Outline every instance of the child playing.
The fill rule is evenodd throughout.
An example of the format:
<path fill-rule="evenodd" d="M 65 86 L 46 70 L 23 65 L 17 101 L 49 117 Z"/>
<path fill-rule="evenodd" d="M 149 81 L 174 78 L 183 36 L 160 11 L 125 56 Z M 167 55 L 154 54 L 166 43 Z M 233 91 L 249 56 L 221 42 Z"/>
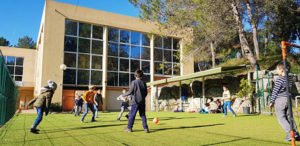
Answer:
<path fill-rule="evenodd" d="M 102 98 L 101 89 L 98 89 L 94 97 L 94 106 L 96 118 L 98 118 L 98 110 L 99 104 L 102 105 L 103 103 Z"/>
<path fill-rule="evenodd" d="M 126 108 L 127 110 L 128 108 L 129 113 L 131 108 L 129 105 L 129 100 L 131 100 L 130 96 L 128 96 L 121 98 L 117 98 L 117 100 L 121 100 L 122 101 L 121 106 L 121 110 L 118 116 L 117 121 L 120 121 L 121 118 Z M 123 87 L 122 93 L 125 94 L 126 93 L 126 89 L 124 88 Z M 128 118 L 128 113 L 126 116 L 127 120 Z"/>
<path fill-rule="evenodd" d="M 38 116 L 37 117 L 31 129 L 30 130 L 31 133 L 38 134 L 39 129 L 38 131 L 37 126 L 41 123 L 43 116 L 44 111 L 46 116 L 47 116 L 49 112 L 49 109 L 51 104 L 51 100 L 55 91 L 57 87 L 57 84 L 53 81 L 49 80 L 48 82 L 48 86 L 42 87 L 40 91 L 40 95 L 39 96 L 35 98 L 30 101 L 29 102 L 27 106 L 31 105 L 33 104 L 37 111 Z"/>
<path fill-rule="evenodd" d="M 84 107 L 84 111 L 83 115 L 81 119 L 81 122 L 84 122 L 84 119 L 88 112 L 88 109 L 89 107 L 92 112 L 92 117 L 91 122 L 95 122 L 96 121 L 95 118 L 94 100 L 95 93 L 94 95 L 95 86 L 93 85 L 89 85 L 89 91 L 86 91 L 83 95 Z"/>
<path fill-rule="evenodd" d="M 81 95 L 77 92 L 76 94 L 75 92 L 75 110 L 74 114 L 75 112 L 74 116 L 79 116 L 82 110 L 83 100 L 81 96 L 83 95 Z"/>
<path fill-rule="evenodd" d="M 286 93 L 286 81 L 284 67 L 283 63 L 281 63 L 277 65 L 276 72 L 278 73 L 279 77 L 276 81 L 272 93 L 269 106 L 272 107 L 275 105 L 275 113 L 277 117 L 279 123 L 283 129 L 286 133 L 286 137 L 285 139 L 286 141 L 290 141 L 291 140 L 290 131 L 290 122 L 288 119 L 288 108 L 287 101 L 289 97 Z M 300 137 L 298 132 L 297 129 L 295 122 L 293 122 L 293 129 L 295 132 L 295 137 L 298 141 Z M 292 81 L 290 81 L 290 88 L 292 84 Z M 293 121 L 295 121 L 294 118 Z"/>
<path fill-rule="evenodd" d="M 223 94 L 224 106 L 223 104 L 224 108 L 224 117 L 227 117 L 227 106 L 232 113 L 234 118 L 235 116 L 236 118 L 236 114 L 231 107 L 231 98 L 230 91 L 229 91 L 227 86 L 225 85 L 223 85 L 223 91 L 224 89 Z"/>
<path fill-rule="evenodd" d="M 145 111 L 145 99 L 147 95 L 147 87 L 145 82 L 141 80 L 143 76 L 143 71 L 141 70 L 136 70 L 135 73 L 135 80 L 131 82 L 130 88 L 128 92 L 121 95 L 124 97 L 131 95 L 132 95 L 133 101 L 130 112 L 129 116 L 128 125 L 126 129 L 125 128 L 125 132 L 132 132 L 132 129 L 137 111 L 139 111 L 139 114 L 142 120 L 144 131 L 145 133 L 149 133 Z"/>

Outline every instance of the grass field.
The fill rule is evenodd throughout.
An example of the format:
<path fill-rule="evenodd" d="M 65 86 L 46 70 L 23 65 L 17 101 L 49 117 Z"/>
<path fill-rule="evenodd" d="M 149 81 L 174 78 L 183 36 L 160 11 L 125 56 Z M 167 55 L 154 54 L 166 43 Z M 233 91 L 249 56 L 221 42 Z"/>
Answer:
<path fill-rule="evenodd" d="M 33 134 L 28 131 L 37 115 L 33 114 L 21 114 L 17 115 L 4 126 L 0 130 L 0 145 L 26 145 L 30 146 L 35 145 L 41 146 L 52 145 L 61 145 L 65 146 L 78 145 L 110 145 L 114 146 L 121 145 L 132 145 L 139 146 L 143 145 L 156 146 L 162 145 L 166 146 L 171 145 L 201 145 L 205 146 L 214 145 L 247 145 L 251 146 L 256 145 L 264 146 L 289 145 L 290 143 L 283 141 L 285 135 L 276 120 L 275 116 L 257 115 L 245 116 L 241 115 L 235 118 L 229 116 L 225 119 L 219 114 L 209 114 L 205 115 L 196 113 L 182 113 L 160 112 L 159 113 L 151 112 L 147 113 L 149 126 L 151 133 L 144 133 L 139 116 L 135 123 L 132 133 L 126 133 L 122 130 L 128 125 L 124 117 L 122 122 L 116 122 L 117 113 L 112 112 L 110 113 L 100 113 L 100 118 L 97 118 L 97 122 L 92 123 L 88 122 L 91 117 L 90 113 L 86 118 L 86 123 L 81 123 L 79 117 L 75 117 L 70 114 L 52 114 L 45 117 L 39 127 L 41 134 Z M 157 125 L 152 123 L 152 119 L 157 116 L 161 122 Z"/>

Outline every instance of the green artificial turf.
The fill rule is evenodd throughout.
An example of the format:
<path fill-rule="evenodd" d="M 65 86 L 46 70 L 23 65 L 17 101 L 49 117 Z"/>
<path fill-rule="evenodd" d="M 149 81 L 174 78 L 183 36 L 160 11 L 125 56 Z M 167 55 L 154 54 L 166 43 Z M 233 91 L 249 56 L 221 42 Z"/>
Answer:
<path fill-rule="evenodd" d="M 38 128 L 41 130 L 39 134 L 33 134 L 28 131 L 36 117 L 36 114 L 20 114 L 11 119 L 7 124 L 0 129 L 0 145 L 26 145 L 30 146 L 35 145 L 39 146 L 54 145 L 70 146 L 73 145 L 110 145 L 114 146 L 121 145 L 132 145 L 139 146 L 143 145 L 156 146 L 162 145 L 166 146 L 185 145 L 203 145 L 207 146 L 218 145 L 252 145 L 269 146 L 284 145 L 289 145 L 290 143 L 284 141 L 285 134 L 278 123 L 275 116 L 259 115 L 241 115 L 235 118 L 229 116 L 225 118 L 220 114 L 201 114 L 195 113 L 149 112 L 147 113 L 148 123 L 151 133 L 144 133 L 141 120 L 138 116 L 131 134 L 123 131 L 127 124 L 124 116 L 121 122 L 116 122 L 117 112 L 100 113 L 100 117 L 93 123 L 89 122 L 91 114 L 87 116 L 84 123 L 80 123 L 80 117 L 75 117 L 70 114 L 51 114 L 45 117 Z M 154 117 L 159 117 L 159 124 L 157 125 L 152 122 Z"/>

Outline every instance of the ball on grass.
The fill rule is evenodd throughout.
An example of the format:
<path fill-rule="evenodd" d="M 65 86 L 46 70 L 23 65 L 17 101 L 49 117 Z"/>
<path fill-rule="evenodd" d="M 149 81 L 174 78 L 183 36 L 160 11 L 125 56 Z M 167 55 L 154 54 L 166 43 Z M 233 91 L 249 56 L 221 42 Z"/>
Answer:
<path fill-rule="evenodd" d="M 153 120 L 153 123 L 158 124 L 159 122 L 158 118 L 156 116 Z"/>

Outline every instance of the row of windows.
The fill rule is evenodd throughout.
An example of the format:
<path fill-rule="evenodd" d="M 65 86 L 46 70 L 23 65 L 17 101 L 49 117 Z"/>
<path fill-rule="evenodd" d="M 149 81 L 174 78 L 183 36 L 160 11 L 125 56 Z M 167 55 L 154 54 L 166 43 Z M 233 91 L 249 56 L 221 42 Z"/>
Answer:
<path fill-rule="evenodd" d="M 103 39 L 103 28 L 102 26 L 87 24 L 88 23 L 83 23 L 70 20 L 66 20 L 65 23 L 65 35 L 77 36 L 79 37 L 90 38 L 99 39 Z"/>
<path fill-rule="evenodd" d="M 73 85 L 86 85 L 90 84 L 101 85 L 102 81 L 103 37 L 103 28 L 102 26 L 83 23 L 70 20 L 66 20 L 64 55 L 64 63 L 69 67 L 64 73 L 64 84 Z M 114 28 L 108 28 L 108 56 L 107 60 L 108 78 L 107 84 L 110 86 L 127 86 L 133 78 L 133 74 L 136 69 L 142 69 L 146 75 L 144 78 L 145 81 L 150 81 L 150 40 L 147 34 Z M 162 75 L 179 75 L 180 70 L 178 57 L 179 51 L 179 39 L 156 37 L 155 42 L 154 58 L 155 64 L 155 74 Z"/>
<path fill-rule="evenodd" d="M 68 69 L 64 71 L 64 84 L 77 85 L 90 85 L 88 84 L 101 85 L 102 83 L 102 71 L 93 70 L 89 70 L 73 69 Z"/>
<path fill-rule="evenodd" d="M 13 80 L 14 79 L 16 81 L 22 81 L 23 75 L 23 68 L 24 58 L 20 57 L 6 56 L 4 56 L 5 62 L 6 64 L 10 74 Z"/>
<path fill-rule="evenodd" d="M 107 77 L 107 81 L 108 79 L 107 84 L 109 86 L 129 86 L 129 83 L 135 79 L 134 74 L 132 73 L 115 72 L 108 72 Z M 150 80 L 150 75 L 148 74 L 144 74 L 143 78 L 141 79 L 144 80 L 145 82 L 149 82 Z"/>
<path fill-rule="evenodd" d="M 109 28 L 108 33 L 108 41 L 111 42 L 127 44 L 135 45 L 140 46 L 146 46 L 150 47 L 150 37 L 145 34 L 138 32 L 131 31 L 114 28 Z"/>
<path fill-rule="evenodd" d="M 64 84 L 71 85 L 76 85 L 74 84 L 81 85 L 90 85 L 88 84 L 101 85 L 102 83 L 102 71 L 90 70 L 86 70 L 66 69 L 64 73 Z M 129 86 L 129 83 L 135 79 L 133 73 L 117 72 L 108 72 L 107 75 L 107 85 L 110 86 Z M 145 82 L 149 82 L 150 80 L 150 76 L 149 74 L 145 74 L 143 78 L 143 79 Z"/>

